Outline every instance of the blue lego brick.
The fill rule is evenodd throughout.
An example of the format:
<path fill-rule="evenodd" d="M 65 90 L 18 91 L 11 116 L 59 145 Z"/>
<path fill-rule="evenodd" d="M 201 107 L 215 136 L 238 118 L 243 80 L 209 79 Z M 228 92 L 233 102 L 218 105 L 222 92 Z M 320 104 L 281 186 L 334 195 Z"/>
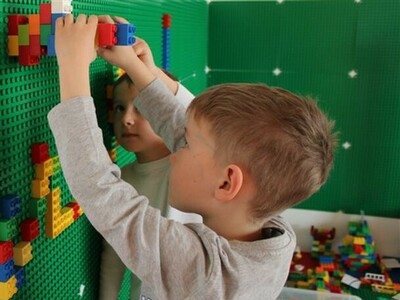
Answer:
<path fill-rule="evenodd" d="M 7 195 L 1 198 L 0 199 L 0 215 L 2 218 L 9 219 L 14 218 L 21 210 L 21 200 L 19 196 L 15 195 Z"/>
<path fill-rule="evenodd" d="M 3 264 L 0 264 L 0 282 L 7 282 L 14 274 L 14 262 L 12 258 Z"/>
<path fill-rule="evenodd" d="M 135 39 L 133 35 L 136 29 L 135 28 L 132 24 L 116 24 L 117 28 L 116 37 L 117 37 L 117 41 L 116 45 L 132 45 L 135 41 Z"/>
<path fill-rule="evenodd" d="M 367 243 L 370 244 L 374 241 L 373 240 L 372 236 L 368 235 L 365 237 Z"/>
<path fill-rule="evenodd" d="M 49 35 L 47 39 L 47 55 L 50 56 L 56 56 L 55 47 L 55 35 Z"/>
<path fill-rule="evenodd" d="M 15 274 L 17 282 L 16 287 L 18 288 L 16 289 L 21 289 L 25 284 L 25 269 L 20 267 L 16 267 L 15 270 Z"/>
<path fill-rule="evenodd" d="M 320 256 L 319 259 L 320 263 L 323 264 L 329 264 L 333 263 L 333 257 L 329 256 Z"/>
<path fill-rule="evenodd" d="M 51 14 L 51 34 L 54 35 L 55 33 L 55 23 L 58 18 L 63 17 L 67 14 L 65 13 L 60 13 L 56 14 Z"/>
<path fill-rule="evenodd" d="M 163 31 L 163 38 L 169 39 L 170 37 L 170 29 L 168 28 L 164 28 Z"/>

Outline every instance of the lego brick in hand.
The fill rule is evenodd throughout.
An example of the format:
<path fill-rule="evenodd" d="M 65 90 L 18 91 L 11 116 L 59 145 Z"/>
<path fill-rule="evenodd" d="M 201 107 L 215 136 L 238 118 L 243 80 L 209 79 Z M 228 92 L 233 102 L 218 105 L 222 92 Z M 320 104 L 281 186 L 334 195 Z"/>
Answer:
<path fill-rule="evenodd" d="M 116 45 L 117 43 L 117 36 L 116 38 L 117 27 L 115 24 L 101 23 L 99 23 L 97 27 L 97 31 L 96 38 L 97 43 L 96 44 L 101 47 L 110 46 Z"/>
<path fill-rule="evenodd" d="M 131 45 L 135 42 L 134 33 L 136 29 L 132 24 L 116 24 L 117 28 L 116 37 L 117 37 L 117 41 L 116 45 Z"/>

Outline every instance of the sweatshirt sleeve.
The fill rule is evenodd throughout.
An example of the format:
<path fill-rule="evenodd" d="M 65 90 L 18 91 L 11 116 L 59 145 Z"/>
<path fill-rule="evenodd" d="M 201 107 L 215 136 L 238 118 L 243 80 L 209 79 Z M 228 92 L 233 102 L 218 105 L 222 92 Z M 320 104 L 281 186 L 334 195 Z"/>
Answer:
<path fill-rule="evenodd" d="M 49 124 L 53 133 L 64 175 L 72 194 L 80 204 L 88 219 L 95 228 L 115 250 L 125 265 L 133 272 L 146 284 L 152 287 L 160 299 L 177 299 L 181 296 L 196 291 L 208 277 L 205 267 L 208 261 L 202 251 L 202 242 L 192 229 L 176 222 L 171 221 L 161 217 L 160 211 L 149 206 L 147 198 L 138 194 L 132 186 L 121 179 L 121 173 L 119 167 L 112 162 L 103 144 L 102 132 L 97 123 L 93 101 L 92 97 L 79 97 L 60 103 L 49 112 L 48 117 Z M 191 272 L 192 268 L 198 270 L 196 273 Z"/>
<path fill-rule="evenodd" d="M 194 99 L 194 95 L 180 83 L 178 83 L 178 89 L 175 95 L 179 102 L 179 103 L 183 104 L 186 109 L 190 104 L 193 99 Z"/>
<path fill-rule="evenodd" d="M 176 152 L 177 150 L 185 145 L 184 135 L 185 133 L 186 108 L 160 80 L 156 79 L 144 89 L 143 89 L 135 99 L 135 105 L 140 112 L 150 123 L 153 129 L 162 139 L 172 153 Z"/>

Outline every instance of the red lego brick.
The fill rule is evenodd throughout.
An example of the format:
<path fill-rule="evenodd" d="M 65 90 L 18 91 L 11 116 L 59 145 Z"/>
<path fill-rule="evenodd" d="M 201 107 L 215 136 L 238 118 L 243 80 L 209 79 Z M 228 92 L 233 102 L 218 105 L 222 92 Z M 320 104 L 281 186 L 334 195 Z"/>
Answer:
<path fill-rule="evenodd" d="M 19 46 L 19 57 L 18 55 L 19 60 L 19 64 L 25 66 L 30 66 L 39 64 L 40 60 L 38 56 L 35 56 L 31 55 L 30 48 L 30 46 Z"/>
<path fill-rule="evenodd" d="M 43 3 L 41 4 L 40 5 L 40 24 L 51 24 L 51 3 Z"/>
<path fill-rule="evenodd" d="M 31 56 L 40 56 L 41 54 L 40 36 L 41 35 L 30 35 L 29 38 L 29 44 L 30 52 Z"/>
<path fill-rule="evenodd" d="M 98 42 L 98 46 L 112 46 L 116 44 L 117 40 L 116 36 L 117 26 L 114 24 L 99 23 L 97 28 Z"/>
<path fill-rule="evenodd" d="M 13 257 L 13 244 L 11 240 L 3 242 L 0 241 L 0 264 L 3 264 L 11 258 Z"/>
<path fill-rule="evenodd" d="M 33 218 L 28 218 L 22 222 L 20 226 L 21 232 L 21 236 L 23 241 L 31 241 L 35 239 L 39 234 L 39 223 L 37 219 Z"/>
<path fill-rule="evenodd" d="M 162 27 L 166 29 L 171 27 L 171 15 L 167 14 L 164 14 L 162 17 L 162 25 L 163 25 Z"/>
<path fill-rule="evenodd" d="M 28 24 L 28 17 L 21 15 L 8 15 L 8 35 L 18 35 L 18 25 L 21 24 Z"/>
<path fill-rule="evenodd" d="M 49 150 L 49 147 L 47 143 L 38 143 L 31 145 L 31 157 L 32 163 L 37 164 L 42 163 L 49 159 L 50 158 L 48 150 Z"/>

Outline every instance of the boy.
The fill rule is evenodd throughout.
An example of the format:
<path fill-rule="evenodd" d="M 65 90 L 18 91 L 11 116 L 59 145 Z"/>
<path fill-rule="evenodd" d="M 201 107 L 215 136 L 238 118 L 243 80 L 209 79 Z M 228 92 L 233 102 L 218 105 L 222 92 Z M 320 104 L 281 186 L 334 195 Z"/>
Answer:
<path fill-rule="evenodd" d="M 129 76 L 125 72 L 115 83 L 113 87 L 114 119 L 114 132 L 121 146 L 126 150 L 136 154 L 136 161 L 125 166 L 121 170 L 121 178 L 135 187 L 138 192 L 148 198 L 151 206 L 160 209 L 162 215 L 181 222 L 201 222 L 201 218 L 197 215 L 182 213 L 173 208 L 169 208 L 166 200 L 168 193 L 168 175 L 170 168 L 169 158 L 170 152 L 161 139 L 152 129 L 149 123 L 137 110 L 134 105 L 134 100 L 139 93 Z M 119 293 L 126 267 L 116 253 L 108 243 L 104 240 L 100 273 L 100 282 L 99 299 L 109 300 L 118 298 Z M 173 82 L 163 79 L 172 86 L 178 102 L 187 107 L 194 96 L 173 78 L 171 74 L 167 74 Z M 140 280 L 132 273 L 130 283 L 130 299 L 140 299 Z M 151 54 L 147 44 L 139 38 L 135 46 L 142 49 L 142 56 Z M 158 75 L 159 68 L 154 67 L 154 73 Z"/>
<path fill-rule="evenodd" d="M 313 102 L 301 99 L 286 91 L 252 84 L 223 85 L 212 88 L 194 99 L 188 110 L 186 124 L 184 107 L 178 105 L 173 95 L 144 65 L 130 47 L 114 47 L 110 49 L 99 49 L 99 55 L 127 71 L 141 92 L 135 101 L 135 105 L 173 152 L 183 146 L 177 153 L 172 154 L 169 188 L 169 203 L 182 211 L 198 213 L 203 216 L 203 224 L 184 225 L 162 218 L 159 212 L 150 207 L 146 198 L 139 195 L 131 186 L 120 179 L 120 171 L 110 160 L 101 140 L 101 132 L 98 127 L 90 94 L 88 69 L 96 54 L 93 48 L 97 18 L 80 15 L 74 24 L 72 15 L 56 22 L 56 48 L 59 67 L 61 103 L 48 114 L 49 122 L 55 138 L 64 174 L 72 192 L 83 208 L 89 220 L 114 248 L 123 261 L 143 282 L 142 299 L 276 299 L 285 282 L 296 242 L 292 228 L 276 214 L 308 197 L 326 181 L 333 158 L 334 137 L 331 132 L 332 126 Z"/>

